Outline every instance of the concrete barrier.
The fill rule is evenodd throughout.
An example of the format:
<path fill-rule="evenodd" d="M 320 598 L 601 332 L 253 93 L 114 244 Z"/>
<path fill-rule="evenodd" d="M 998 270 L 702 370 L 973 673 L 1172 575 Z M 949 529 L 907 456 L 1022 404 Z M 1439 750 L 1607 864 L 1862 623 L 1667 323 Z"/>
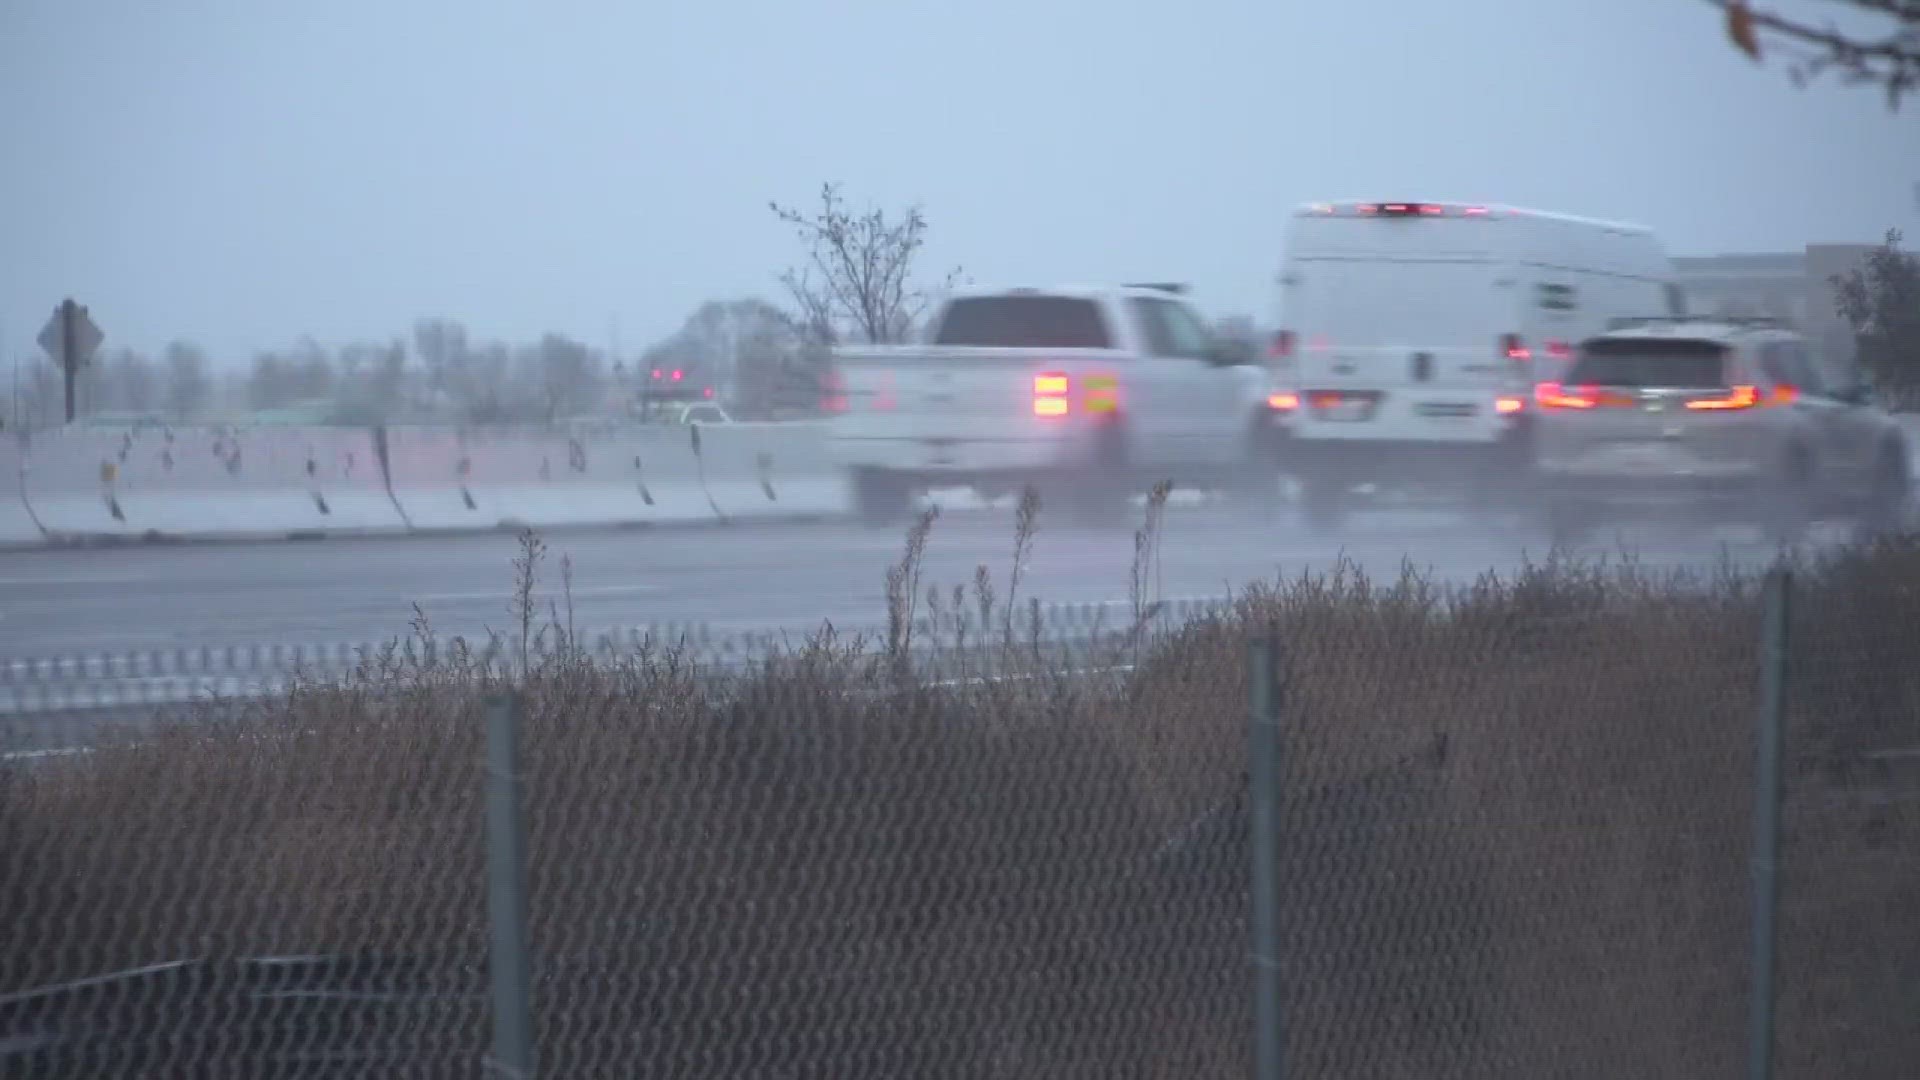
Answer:
<path fill-rule="evenodd" d="M 36 437 L 29 453 L 24 500 L 49 539 L 75 539 L 126 537 L 236 538 L 392 532 L 404 526 L 387 492 L 372 434 L 365 429 L 266 427 L 258 428 L 154 428 L 116 433 L 63 431 Z"/>
<path fill-rule="evenodd" d="M 22 487 L 23 502 L 48 538 L 137 535 L 118 506 L 115 487 L 126 436 L 93 431 L 70 430 L 35 433 L 27 449 Z"/>
<path fill-rule="evenodd" d="M 45 539 L 25 499 L 25 470 L 27 455 L 22 441 L 8 434 L 0 448 L 0 548 L 5 548 L 37 545 Z"/>
<path fill-rule="evenodd" d="M 103 538 L 228 538 L 634 525 L 829 516 L 848 512 L 847 485 L 828 460 L 826 426 L 814 423 L 744 423 L 704 426 L 614 424 L 560 432 L 507 428 L 394 428 L 212 427 L 107 431 L 73 429 L 36 435 L 30 446 L 0 455 L 0 469 L 17 489 L 0 495 L 0 545 Z"/>
<path fill-rule="evenodd" d="M 532 433 L 512 430 L 399 428 L 388 431 L 387 456 L 392 493 L 412 529 L 426 531 L 503 528 L 649 524 L 709 519 L 715 516 L 699 486 L 696 464 L 683 429 L 634 426 L 628 431 L 574 435 Z"/>
<path fill-rule="evenodd" d="M 792 516 L 803 517 L 844 514 L 852 506 L 849 486 L 829 458 L 826 425 L 814 423 L 736 423 L 716 425 L 693 425 L 688 432 L 689 442 L 698 460 L 700 480 L 718 515 L 726 520 Z"/>

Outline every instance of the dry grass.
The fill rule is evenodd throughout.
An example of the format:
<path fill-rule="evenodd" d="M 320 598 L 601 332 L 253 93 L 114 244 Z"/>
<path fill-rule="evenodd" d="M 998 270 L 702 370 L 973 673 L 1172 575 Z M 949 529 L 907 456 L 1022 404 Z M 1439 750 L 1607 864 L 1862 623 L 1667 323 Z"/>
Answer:
<path fill-rule="evenodd" d="M 11 930 L 0 943 L 0 992 L 165 959 L 321 952 L 377 956 L 439 986 L 480 990 L 486 953 L 480 700 L 507 685 L 523 696 L 538 1026 L 547 1075 L 1246 1075 L 1248 1038 L 1244 655 L 1256 634 L 1282 643 L 1285 686 L 1284 922 L 1292 1076 L 1733 1076 L 1742 1057 L 1759 593 L 1749 578 L 1656 579 L 1629 567 L 1555 565 L 1449 592 L 1410 574 L 1379 584 L 1351 571 L 1250 589 L 1229 612 L 1154 635 L 1157 506 L 1136 545 L 1132 619 L 1082 660 L 1135 669 L 1064 678 L 1018 587 L 1041 514 L 1024 503 L 1003 596 L 986 566 L 967 590 L 928 588 L 918 564 L 932 517 L 917 523 L 889 580 L 891 627 L 872 647 L 824 632 L 744 675 L 715 679 L 668 646 L 589 660 L 557 603 L 537 628 L 538 540 L 523 550 L 515 618 L 541 649 L 504 649 L 508 666 L 459 650 L 393 649 L 345 684 L 304 686 L 277 700 L 210 712 L 199 725 L 0 779 L 0 892 Z M 1920 945 L 1909 927 L 1920 900 L 1920 800 L 1874 802 L 1859 765 L 1865 750 L 1920 743 L 1920 546 L 1892 543 L 1800 569 L 1784 863 L 1781 1076 L 1898 1076 L 1920 1055 Z M 487 1027 L 477 1000 L 438 1018 L 446 1058 L 416 1075 L 472 1075 Z M 950 646 L 936 666 L 922 647 L 931 633 Z"/>

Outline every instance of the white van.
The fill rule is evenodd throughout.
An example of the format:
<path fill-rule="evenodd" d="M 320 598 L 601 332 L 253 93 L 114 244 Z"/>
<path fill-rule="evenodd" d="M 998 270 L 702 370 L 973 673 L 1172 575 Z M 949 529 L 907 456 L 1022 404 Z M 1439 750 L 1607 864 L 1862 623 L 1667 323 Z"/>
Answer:
<path fill-rule="evenodd" d="M 1643 227 L 1500 206 L 1429 202 L 1346 202 L 1309 205 L 1296 211 L 1286 236 L 1278 326 L 1269 357 L 1287 409 L 1285 456 L 1317 521 L 1335 517 L 1355 485 L 1460 481 L 1474 500 L 1508 502 L 1525 492 L 1531 468 L 1532 388 L 1558 378 L 1580 341 L 1605 331 L 1614 319 L 1681 313 L 1684 301 L 1661 243 Z"/>

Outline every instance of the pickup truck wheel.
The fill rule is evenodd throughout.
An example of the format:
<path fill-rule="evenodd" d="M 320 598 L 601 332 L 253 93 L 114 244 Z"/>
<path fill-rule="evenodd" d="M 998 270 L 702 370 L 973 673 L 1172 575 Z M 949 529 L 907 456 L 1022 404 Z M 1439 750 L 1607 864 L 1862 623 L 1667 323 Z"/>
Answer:
<path fill-rule="evenodd" d="M 913 489 L 905 478 L 884 470 L 863 469 L 854 471 L 851 477 L 856 510 L 863 521 L 877 527 L 895 524 L 905 516 L 911 505 Z"/>
<path fill-rule="evenodd" d="M 1101 434 L 1095 446 L 1093 465 L 1086 472 L 1067 481 L 1063 502 L 1072 518 L 1081 524 L 1093 527 L 1107 527 L 1125 523 L 1132 493 L 1129 457 L 1124 433 L 1116 428 L 1109 428 Z"/>

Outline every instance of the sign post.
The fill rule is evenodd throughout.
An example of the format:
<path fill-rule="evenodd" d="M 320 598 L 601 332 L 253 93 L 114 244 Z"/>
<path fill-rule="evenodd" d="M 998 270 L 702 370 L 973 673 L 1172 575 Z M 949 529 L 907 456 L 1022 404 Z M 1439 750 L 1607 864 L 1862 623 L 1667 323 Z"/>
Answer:
<path fill-rule="evenodd" d="M 58 305 L 38 336 L 37 342 L 62 370 L 64 379 L 66 421 L 71 423 L 76 417 L 76 383 L 79 369 L 89 363 L 103 341 L 103 334 L 91 319 L 87 308 L 68 297 Z"/>

